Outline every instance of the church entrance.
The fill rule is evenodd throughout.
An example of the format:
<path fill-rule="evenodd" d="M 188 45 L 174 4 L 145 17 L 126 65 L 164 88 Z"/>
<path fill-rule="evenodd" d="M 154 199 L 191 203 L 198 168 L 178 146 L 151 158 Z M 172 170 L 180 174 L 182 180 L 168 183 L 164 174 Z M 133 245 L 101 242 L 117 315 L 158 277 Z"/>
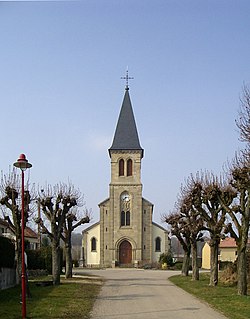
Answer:
<path fill-rule="evenodd" d="M 122 264 L 131 264 L 132 260 L 132 247 L 130 243 L 126 240 L 125 240 L 120 244 L 119 249 L 119 263 Z"/>

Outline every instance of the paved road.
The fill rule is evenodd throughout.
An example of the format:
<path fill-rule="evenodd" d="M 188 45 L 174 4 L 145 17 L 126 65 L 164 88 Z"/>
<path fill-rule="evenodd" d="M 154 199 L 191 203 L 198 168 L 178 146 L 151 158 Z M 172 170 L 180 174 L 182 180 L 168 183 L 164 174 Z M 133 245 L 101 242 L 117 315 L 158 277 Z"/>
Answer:
<path fill-rule="evenodd" d="M 102 288 L 101 292 L 94 305 L 91 318 L 94 319 L 129 319 L 151 319 L 155 318 L 174 319 L 226 319 L 226 317 L 215 311 L 205 304 L 171 283 L 167 278 L 173 275 L 173 271 L 142 270 L 134 269 L 108 269 L 106 270 L 84 270 L 85 273 L 100 276 L 106 279 L 105 283 Z"/>

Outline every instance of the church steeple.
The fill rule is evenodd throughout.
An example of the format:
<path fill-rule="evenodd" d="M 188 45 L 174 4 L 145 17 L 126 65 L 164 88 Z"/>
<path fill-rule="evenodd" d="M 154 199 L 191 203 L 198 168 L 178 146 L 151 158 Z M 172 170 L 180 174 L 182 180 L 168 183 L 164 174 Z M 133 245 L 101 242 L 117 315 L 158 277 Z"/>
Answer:
<path fill-rule="evenodd" d="M 141 151 L 141 157 L 143 157 L 143 150 L 140 144 L 136 124 L 130 99 L 128 87 L 126 87 L 123 101 L 120 113 L 117 124 L 113 141 L 112 145 L 109 150 L 109 152 L 115 150 L 137 150 Z"/>

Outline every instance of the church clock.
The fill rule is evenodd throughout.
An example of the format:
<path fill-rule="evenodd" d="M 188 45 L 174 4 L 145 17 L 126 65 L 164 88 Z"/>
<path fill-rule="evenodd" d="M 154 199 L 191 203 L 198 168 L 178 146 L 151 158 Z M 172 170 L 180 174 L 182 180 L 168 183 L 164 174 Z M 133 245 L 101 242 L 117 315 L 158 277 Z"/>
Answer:
<path fill-rule="evenodd" d="M 122 200 L 126 202 L 128 202 L 130 199 L 130 197 L 128 193 L 124 193 L 122 196 Z"/>

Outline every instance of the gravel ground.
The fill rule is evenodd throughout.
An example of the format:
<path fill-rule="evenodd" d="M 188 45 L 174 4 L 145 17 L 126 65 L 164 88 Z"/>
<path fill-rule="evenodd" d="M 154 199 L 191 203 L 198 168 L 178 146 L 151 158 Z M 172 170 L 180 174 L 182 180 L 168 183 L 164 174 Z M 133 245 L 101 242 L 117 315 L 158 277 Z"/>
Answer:
<path fill-rule="evenodd" d="M 226 319 L 226 317 L 212 309 L 206 304 L 172 284 L 167 277 L 174 275 L 173 271 L 150 270 L 128 269 L 107 269 L 105 270 L 82 270 L 86 274 L 95 275 L 103 277 L 105 281 L 100 294 L 96 301 L 91 315 L 91 319 L 116 319 L 137 319 L 141 318 L 146 319 L 160 318 L 169 319 Z"/>

